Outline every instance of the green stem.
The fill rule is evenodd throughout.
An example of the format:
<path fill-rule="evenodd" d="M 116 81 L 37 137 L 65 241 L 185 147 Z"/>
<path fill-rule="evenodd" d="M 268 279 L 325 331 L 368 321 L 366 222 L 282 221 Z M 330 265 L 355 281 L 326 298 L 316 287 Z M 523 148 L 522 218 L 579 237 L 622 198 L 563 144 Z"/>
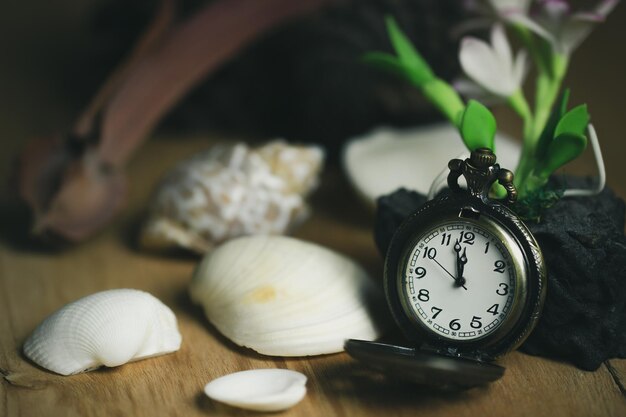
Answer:
<path fill-rule="evenodd" d="M 534 118 L 531 110 L 521 90 L 519 90 L 511 96 L 508 101 L 510 105 L 522 119 L 523 123 L 523 143 L 522 154 L 520 158 L 520 162 L 516 170 L 515 177 L 516 186 L 519 188 L 524 181 L 529 170 L 532 159 L 531 157 L 534 152 L 534 147 L 529 146 L 528 144 L 533 142 Z"/>
<path fill-rule="evenodd" d="M 524 138 L 521 157 L 517 168 L 515 172 L 515 184 L 522 198 L 528 193 L 533 191 L 540 186 L 540 182 L 530 180 L 534 166 L 537 162 L 536 158 L 537 144 L 550 116 L 551 112 L 560 90 L 561 85 L 567 69 L 568 57 L 563 55 L 556 54 L 552 55 L 551 72 L 541 71 L 537 77 L 534 118 L 524 119 Z"/>
<path fill-rule="evenodd" d="M 532 135 L 532 131 L 534 120 L 533 114 L 523 93 L 521 89 L 512 94 L 508 99 L 508 103 L 515 112 L 520 116 L 523 121 L 524 125 L 524 129 L 523 136 L 525 141 Z"/>
<path fill-rule="evenodd" d="M 460 128 L 460 117 L 465 109 L 465 104 L 457 92 L 447 83 L 440 79 L 437 78 L 433 80 L 422 84 L 414 83 L 422 92 L 427 99 L 456 126 Z"/>
<path fill-rule="evenodd" d="M 554 53 L 552 63 L 552 76 L 544 73 L 539 74 L 537 81 L 537 89 L 535 103 L 535 118 L 533 136 L 538 140 L 549 118 L 556 100 L 558 96 L 563 79 L 566 73 L 569 60 L 567 56 Z"/>
<path fill-rule="evenodd" d="M 567 64 L 566 59 L 555 60 L 554 73 L 554 77 L 551 77 L 544 73 L 539 74 L 537 80 L 537 84 L 535 108 L 535 118 L 533 136 L 539 138 L 550 116 L 555 102 L 558 97 L 562 81 L 566 71 Z"/>
<path fill-rule="evenodd" d="M 515 24 L 511 26 L 514 32 L 524 45 L 529 52 L 537 68 L 540 73 L 551 73 L 551 69 L 546 56 L 545 48 L 541 48 L 542 44 L 538 42 L 532 32 L 527 28 L 518 24 Z"/>

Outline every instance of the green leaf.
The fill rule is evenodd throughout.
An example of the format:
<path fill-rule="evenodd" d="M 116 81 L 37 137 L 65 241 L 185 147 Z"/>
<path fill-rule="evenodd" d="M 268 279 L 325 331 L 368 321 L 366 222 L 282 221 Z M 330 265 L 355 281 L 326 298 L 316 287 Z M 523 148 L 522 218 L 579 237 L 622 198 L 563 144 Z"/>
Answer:
<path fill-rule="evenodd" d="M 429 66 L 423 58 L 415 49 L 410 41 L 399 27 L 393 17 L 387 15 L 386 22 L 389 37 L 397 55 L 396 56 L 380 52 L 373 52 L 363 55 L 363 61 L 376 67 L 399 76 L 407 80 L 413 85 L 422 91 L 426 98 L 430 101 L 453 123 L 458 127 L 460 126 L 460 116 L 465 108 L 465 104 L 457 92 L 446 82 L 436 77 Z"/>
<path fill-rule="evenodd" d="M 385 16 L 386 24 L 388 33 L 392 44 L 400 62 L 410 74 L 410 78 L 419 86 L 434 79 L 435 77 L 430 67 L 424 59 L 414 47 L 409 39 L 402 31 L 395 20 L 392 16 Z"/>
<path fill-rule="evenodd" d="M 570 94 L 570 89 L 565 89 L 557 105 L 553 107 L 550 117 L 540 136 L 536 150 L 536 154 L 538 158 L 543 158 L 549 145 L 555 136 L 554 132 L 558 123 L 566 112 Z"/>
<path fill-rule="evenodd" d="M 567 132 L 559 135 L 551 142 L 547 150 L 545 157 L 541 160 L 536 169 L 537 175 L 541 177 L 546 178 L 554 171 L 576 158 L 584 151 L 587 145 L 587 140 L 586 135 Z"/>
<path fill-rule="evenodd" d="M 422 85 L 422 91 L 425 97 L 443 114 L 460 129 L 462 115 L 466 107 L 459 95 L 458 92 L 447 83 L 439 79 L 435 79 Z"/>
<path fill-rule="evenodd" d="M 567 134 L 584 135 L 585 132 L 590 119 L 589 114 L 587 110 L 587 106 L 584 104 L 574 108 L 562 116 L 555 129 L 554 133 L 554 137 L 557 137 L 563 134 Z"/>
<path fill-rule="evenodd" d="M 405 78 L 408 78 L 406 69 L 396 57 L 392 55 L 386 53 L 380 52 L 370 52 L 363 55 L 362 60 L 366 63 L 381 70 L 386 71 Z"/>
<path fill-rule="evenodd" d="M 496 130 L 496 121 L 492 113 L 482 104 L 474 100 L 470 100 L 467 105 L 462 115 L 459 129 L 462 137 L 466 145 L 470 151 L 483 147 L 494 149 L 494 142 Z"/>

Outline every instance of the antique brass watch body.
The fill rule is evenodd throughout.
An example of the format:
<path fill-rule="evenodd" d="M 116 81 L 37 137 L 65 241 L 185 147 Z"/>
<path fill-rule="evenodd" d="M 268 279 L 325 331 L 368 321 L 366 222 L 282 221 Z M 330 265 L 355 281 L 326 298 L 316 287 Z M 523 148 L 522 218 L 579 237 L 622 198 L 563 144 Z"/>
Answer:
<path fill-rule="evenodd" d="M 448 191 L 425 204 L 407 218 L 395 233 L 386 255 L 384 279 L 385 293 L 393 318 L 413 347 L 408 348 L 379 343 L 350 340 L 346 344 L 346 349 L 351 355 L 375 368 L 426 384 L 453 387 L 469 387 L 494 380 L 502 376 L 504 369 L 492 362 L 495 358 L 518 347 L 532 331 L 539 317 L 546 291 L 546 273 L 543 258 L 538 244 L 526 226 L 506 205 L 513 203 L 517 196 L 511 171 L 500 168 L 491 150 L 484 148 L 473 151 L 469 159 L 449 161 Z M 507 194 L 502 200 L 490 199 L 489 194 L 495 181 L 503 186 Z M 461 175 L 466 179 L 467 189 L 463 189 L 457 184 Z"/>

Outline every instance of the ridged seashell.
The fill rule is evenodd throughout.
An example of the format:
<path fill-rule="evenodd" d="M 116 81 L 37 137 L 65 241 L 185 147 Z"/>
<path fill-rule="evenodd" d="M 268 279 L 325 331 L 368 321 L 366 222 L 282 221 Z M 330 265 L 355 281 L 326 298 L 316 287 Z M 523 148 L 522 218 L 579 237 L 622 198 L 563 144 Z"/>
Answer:
<path fill-rule="evenodd" d="M 362 198 L 373 207 L 377 198 L 390 193 L 402 187 L 427 195 L 432 183 L 440 172 L 446 170 L 449 161 L 462 155 L 462 159 L 469 156 L 469 152 L 463 143 L 458 131 L 451 124 L 437 124 L 418 128 L 406 129 L 380 128 L 350 141 L 343 148 L 343 168 L 350 182 Z M 499 133 L 496 136 L 496 153 L 501 166 L 513 169 L 521 151 L 520 145 L 511 138 Z"/>
<path fill-rule="evenodd" d="M 26 340 L 23 350 L 26 356 L 41 367 L 63 375 L 70 375 L 92 370 L 101 366 L 118 366 L 129 362 L 173 352 L 179 349 L 181 342 L 181 336 L 178 330 L 176 318 L 172 311 L 159 300 L 147 292 L 131 289 L 115 289 L 95 293 L 68 304 L 63 307 L 44 320 Z"/>
<path fill-rule="evenodd" d="M 237 344 L 267 355 L 284 356 L 301 356 L 331 353 L 342 351 L 345 339 L 356 338 L 375 340 L 380 332 L 369 312 L 385 310 L 381 295 L 364 270 L 355 262 L 344 256 L 318 245 L 283 236 L 251 236 L 232 240 L 218 247 L 204 258 L 194 274 L 190 289 L 192 299 L 203 306 L 209 321 L 224 335 Z"/>
<path fill-rule="evenodd" d="M 306 395 L 306 376 L 299 372 L 283 369 L 257 369 L 238 372 L 220 377 L 208 383 L 204 389 L 207 396 L 212 399 L 232 406 L 250 410 L 270 412 L 285 410 L 298 403 Z"/>
<path fill-rule="evenodd" d="M 180 163 L 169 173 L 159 187 L 151 204 L 150 218 L 143 229 L 140 241 L 143 247 L 154 249 L 165 249 L 178 246 L 204 254 L 215 245 L 233 237 L 256 234 L 282 234 L 307 217 L 308 209 L 304 197 L 316 186 L 324 155 L 320 147 L 312 146 L 292 146 L 280 141 L 275 141 L 259 148 L 251 149 L 244 144 L 217 146 Z"/>

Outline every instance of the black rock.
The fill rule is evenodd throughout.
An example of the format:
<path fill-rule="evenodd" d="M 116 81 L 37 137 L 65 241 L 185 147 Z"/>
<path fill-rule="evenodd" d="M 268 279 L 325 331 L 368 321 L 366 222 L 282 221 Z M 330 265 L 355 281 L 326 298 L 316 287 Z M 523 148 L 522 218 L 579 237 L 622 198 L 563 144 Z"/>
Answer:
<path fill-rule="evenodd" d="M 585 370 L 596 370 L 604 360 L 616 357 L 626 358 L 626 238 L 624 234 L 624 201 L 618 198 L 607 188 L 603 193 L 595 197 L 561 199 L 554 207 L 545 212 L 543 220 L 537 224 L 528 224 L 542 249 L 548 270 L 548 291 L 543 313 L 537 327 L 522 347 L 523 352 L 566 360 Z"/>
<path fill-rule="evenodd" d="M 380 253 L 385 256 L 388 247 L 395 231 L 405 218 L 427 201 L 427 197 L 417 192 L 401 188 L 391 194 L 380 197 L 377 201 L 377 205 L 374 236 L 375 242 Z"/>
<path fill-rule="evenodd" d="M 596 370 L 605 360 L 617 357 L 626 359 L 626 237 L 624 233 L 625 203 L 610 190 L 606 189 L 596 197 L 564 198 L 546 211 L 540 223 L 528 223 L 529 227 L 537 239 L 544 254 L 548 271 L 548 285 L 546 301 L 541 318 L 536 328 L 520 349 L 526 353 L 559 359 L 569 362 L 585 370 Z M 396 229 L 407 216 L 425 202 L 426 198 L 421 194 L 402 189 L 378 199 L 375 233 L 376 243 L 383 257 Z"/>

